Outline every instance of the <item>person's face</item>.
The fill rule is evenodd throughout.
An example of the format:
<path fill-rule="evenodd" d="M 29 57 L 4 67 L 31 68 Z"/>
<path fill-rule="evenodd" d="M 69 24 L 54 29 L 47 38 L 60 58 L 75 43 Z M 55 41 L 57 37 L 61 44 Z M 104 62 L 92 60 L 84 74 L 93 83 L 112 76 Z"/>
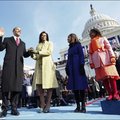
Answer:
<path fill-rule="evenodd" d="M 13 32 L 14 36 L 19 37 L 21 34 L 21 29 L 18 27 L 16 27 Z"/>
<path fill-rule="evenodd" d="M 42 42 L 46 41 L 47 40 L 47 36 L 46 33 L 42 33 L 41 38 Z"/>
<path fill-rule="evenodd" d="M 96 33 L 94 32 L 90 32 L 90 37 L 92 38 L 96 37 Z"/>
<path fill-rule="evenodd" d="M 68 40 L 67 38 L 68 42 L 69 43 L 74 43 L 75 42 L 75 38 L 71 36 L 68 36 Z"/>

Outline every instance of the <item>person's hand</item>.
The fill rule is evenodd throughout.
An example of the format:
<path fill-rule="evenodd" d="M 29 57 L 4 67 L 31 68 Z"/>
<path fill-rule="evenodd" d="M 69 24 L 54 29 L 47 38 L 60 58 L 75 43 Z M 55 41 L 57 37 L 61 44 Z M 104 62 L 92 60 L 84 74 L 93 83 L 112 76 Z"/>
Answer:
<path fill-rule="evenodd" d="M 85 73 L 84 64 L 81 64 L 80 67 L 80 75 L 85 75 Z"/>
<path fill-rule="evenodd" d="M 113 56 L 110 60 L 112 64 L 115 64 L 116 62 L 115 58 Z"/>
<path fill-rule="evenodd" d="M 4 32 L 5 33 L 3 28 L 0 27 L 0 37 L 4 36 Z"/>
<path fill-rule="evenodd" d="M 31 47 L 27 50 L 30 51 L 35 50 L 33 49 L 35 48 Z"/>
<path fill-rule="evenodd" d="M 32 54 L 38 54 L 40 53 L 36 50 L 34 50 L 34 47 L 33 49 L 32 47 L 27 50 Z"/>
<path fill-rule="evenodd" d="M 90 64 L 91 69 L 93 69 L 95 67 L 93 63 Z"/>
<path fill-rule="evenodd" d="M 34 48 L 30 47 L 28 50 L 29 54 L 32 55 L 34 50 Z"/>

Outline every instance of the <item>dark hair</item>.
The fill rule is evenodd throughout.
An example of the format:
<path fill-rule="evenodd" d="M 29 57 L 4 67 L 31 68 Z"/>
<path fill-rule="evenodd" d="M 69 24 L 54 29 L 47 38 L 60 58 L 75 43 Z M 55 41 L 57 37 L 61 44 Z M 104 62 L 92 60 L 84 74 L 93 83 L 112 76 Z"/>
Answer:
<path fill-rule="evenodd" d="M 67 36 L 74 37 L 75 38 L 75 42 L 79 42 L 79 40 L 76 34 L 72 33 Z"/>
<path fill-rule="evenodd" d="M 46 38 L 48 42 L 49 40 L 49 38 L 48 33 L 47 33 L 44 31 L 40 33 L 39 38 L 39 43 L 41 43 L 42 42 L 41 37 L 44 32 L 46 34 Z"/>
<path fill-rule="evenodd" d="M 13 32 L 18 28 L 22 29 L 19 27 L 14 27 L 13 30 Z"/>
<path fill-rule="evenodd" d="M 90 34 L 93 33 L 95 33 L 95 36 L 100 36 L 101 38 L 102 35 L 100 31 L 96 28 L 94 28 L 90 30 Z"/>

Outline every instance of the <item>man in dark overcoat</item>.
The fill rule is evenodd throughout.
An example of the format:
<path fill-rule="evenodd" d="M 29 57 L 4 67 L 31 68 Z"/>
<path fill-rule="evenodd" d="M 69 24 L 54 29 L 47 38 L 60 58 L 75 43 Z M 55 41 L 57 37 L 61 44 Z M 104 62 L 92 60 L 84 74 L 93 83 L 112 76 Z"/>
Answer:
<path fill-rule="evenodd" d="M 20 39 L 21 32 L 21 28 L 19 27 L 15 27 L 13 30 L 13 36 L 11 37 L 6 37 L 3 39 L 3 34 L 4 36 L 4 31 L 1 27 L 0 30 L 0 51 L 6 50 L 5 51 L 5 55 L 4 59 L 2 75 L 1 79 L 2 95 L 2 111 L 0 115 L 0 117 L 5 117 L 7 115 L 8 107 L 8 102 L 7 97 L 8 99 L 8 95 L 10 92 L 10 98 L 11 110 L 11 114 L 14 115 L 19 115 L 19 113 L 17 109 L 17 107 L 19 95 L 22 90 L 22 84 L 24 75 L 23 74 L 23 63 L 24 65 L 23 57 L 28 57 L 30 56 L 30 52 L 28 51 L 26 51 L 25 43 Z M 3 40 L 2 42 L 2 38 Z"/>

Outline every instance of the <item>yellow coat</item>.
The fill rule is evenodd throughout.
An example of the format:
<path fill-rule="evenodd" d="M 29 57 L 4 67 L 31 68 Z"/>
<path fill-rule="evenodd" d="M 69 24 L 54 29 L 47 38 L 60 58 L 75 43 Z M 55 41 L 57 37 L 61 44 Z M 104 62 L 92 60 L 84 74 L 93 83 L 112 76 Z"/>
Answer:
<path fill-rule="evenodd" d="M 36 48 L 37 51 L 39 51 L 39 54 L 35 54 L 33 55 L 33 59 L 35 59 L 36 60 L 35 71 L 33 79 L 33 89 L 36 90 L 36 85 L 38 84 L 42 84 L 42 87 L 43 89 L 56 88 L 58 87 L 58 83 L 56 77 L 55 70 L 56 68 L 53 61 L 52 56 L 53 46 L 52 42 L 46 41 L 44 42 L 46 43 L 39 43 Z"/>

